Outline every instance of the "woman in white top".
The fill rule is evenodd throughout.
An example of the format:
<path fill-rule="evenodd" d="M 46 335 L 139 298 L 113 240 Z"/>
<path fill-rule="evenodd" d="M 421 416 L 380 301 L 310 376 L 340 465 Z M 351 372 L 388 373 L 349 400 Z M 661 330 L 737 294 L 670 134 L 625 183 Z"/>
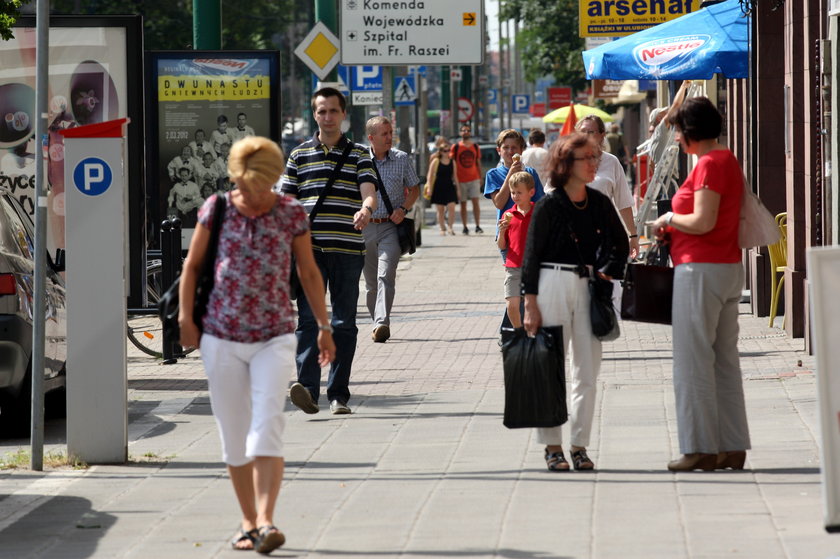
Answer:
<path fill-rule="evenodd" d="M 639 243 L 633 215 L 633 197 L 624 172 L 619 159 L 607 151 L 603 151 L 601 161 L 598 167 L 594 181 L 587 185 L 601 192 L 610 198 L 618 211 L 625 226 L 629 233 L 630 247 L 630 258 L 634 259 L 638 255 Z M 589 115 L 579 120 L 576 126 L 577 130 L 591 135 L 599 146 L 603 146 L 606 134 L 606 127 L 601 118 L 595 115 Z"/>

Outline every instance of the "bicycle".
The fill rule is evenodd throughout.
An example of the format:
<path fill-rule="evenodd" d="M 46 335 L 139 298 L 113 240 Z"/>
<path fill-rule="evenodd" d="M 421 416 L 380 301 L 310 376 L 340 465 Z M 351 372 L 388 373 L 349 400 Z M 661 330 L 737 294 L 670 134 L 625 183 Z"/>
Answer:
<path fill-rule="evenodd" d="M 162 261 L 158 259 L 148 261 L 146 269 L 146 289 L 148 309 L 148 313 L 129 315 L 127 321 L 127 336 L 134 346 L 147 355 L 157 358 L 163 358 L 163 335 L 162 324 L 157 312 L 157 305 L 166 288 L 163 284 L 162 275 Z M 194 351 L 194 348 L 188 349 L 183 349 L 174 357 L 183 357 Z"/>

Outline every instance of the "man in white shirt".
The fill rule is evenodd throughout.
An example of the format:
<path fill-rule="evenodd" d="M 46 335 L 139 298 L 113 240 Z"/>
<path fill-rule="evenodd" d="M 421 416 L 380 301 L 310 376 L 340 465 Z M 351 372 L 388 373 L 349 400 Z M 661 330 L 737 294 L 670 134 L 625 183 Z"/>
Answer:
<path fill-rule="evenodd" d="M 550 171 L 547 167 L 549 152 L 544 146 L 546 139 L 544 132 L 539 128 L 532 128 L 529 133 L 528 138 L 529 147 L 522 153 L 521 160 L 525 167 L 531 167 L 536 170 L 542 184 L 544 185 L 548 184 Z"/>

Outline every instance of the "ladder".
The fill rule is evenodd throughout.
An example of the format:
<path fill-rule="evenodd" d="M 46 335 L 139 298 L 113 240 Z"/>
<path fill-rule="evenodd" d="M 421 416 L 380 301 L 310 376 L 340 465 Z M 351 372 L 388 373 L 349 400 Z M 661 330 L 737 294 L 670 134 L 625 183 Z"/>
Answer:
<path fill-rule="evenodd" d="M 673 127 L 667 127 L 663 121 L 657 126 L 666 126 L 661 132 L 662 136 L 660 140 L 666 146 L 658 160 L 653 160 L 654 172 L 648 183 L 648 188 L 641 204 L 636 214 L 634 221 L 638 232 L 643 231 L 646 222 L 654 220 L 657 216 L 656 211 L 656 201 L 660 199 L 669 199 L 669 192 L 675 192 L 678 187 L 676 175 L 679 151 L 679 146 L 675 139 L 675 132 Z M 702 91 L 702 81 L 693 81 L 687 90 L 684 99 L 699 96 Z"/>

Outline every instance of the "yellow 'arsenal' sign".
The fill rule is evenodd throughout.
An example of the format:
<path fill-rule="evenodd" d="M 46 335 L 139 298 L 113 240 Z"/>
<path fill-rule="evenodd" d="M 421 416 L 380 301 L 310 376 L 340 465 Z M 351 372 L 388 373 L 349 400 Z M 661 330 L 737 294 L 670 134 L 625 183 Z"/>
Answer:
<path fill-rule="evenodd" d="M 628 35 L 698 10 L 703 0 L 579 0 L 579 36 L 584 37 L 615 37 Z"/>

